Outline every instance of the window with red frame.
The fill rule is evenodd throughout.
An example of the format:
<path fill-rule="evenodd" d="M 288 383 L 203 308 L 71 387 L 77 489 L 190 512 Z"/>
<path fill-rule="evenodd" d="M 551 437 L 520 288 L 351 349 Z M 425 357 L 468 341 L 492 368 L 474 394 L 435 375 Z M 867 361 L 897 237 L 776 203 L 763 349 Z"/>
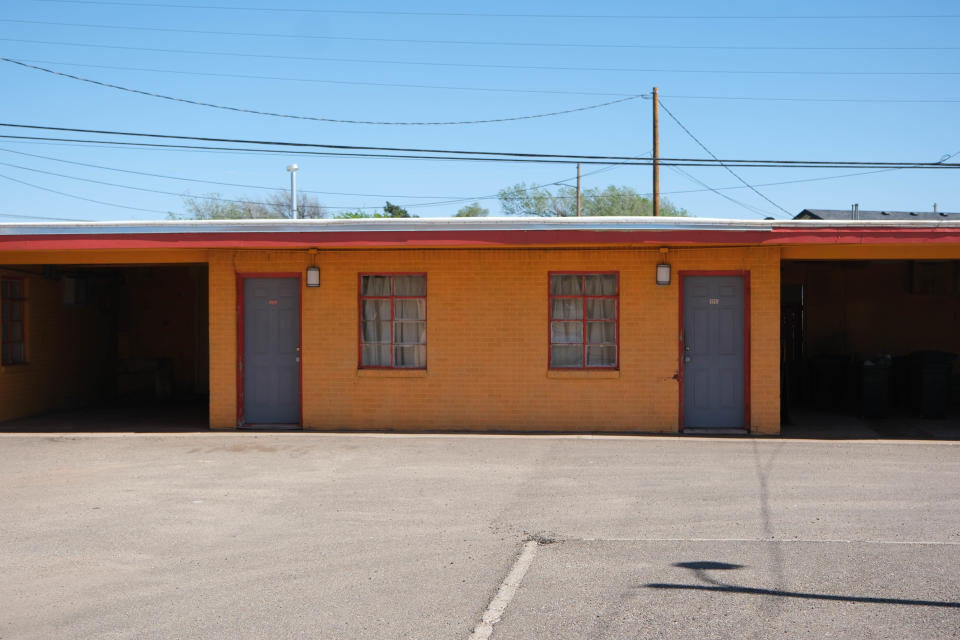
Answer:
<path fill-rule="evenodd" d="M 21 364 L 26 362 L 25 334 L 24 323 L 26 302 L 23 279 L 8 279 L 0 279 L 0 317 L 2 317 L 2 326 L 0 326 L 0 337 L 2 337 L 2 346 L 0 346 L 0 363 L 7 365 Z"/>
<path fill-rule="evenodd" d="M 426 274 L 370 274 L 360 276 L 360 368 L 397 368 L 426 369 Z"/>
<path fill-rule="evenodd" d="M 614 369 L 618 367 L 618 314 L 619 300 L 618 273 L 554 273 L 549 275 L 550 333 L 550 369 L 599 368 Z"/>

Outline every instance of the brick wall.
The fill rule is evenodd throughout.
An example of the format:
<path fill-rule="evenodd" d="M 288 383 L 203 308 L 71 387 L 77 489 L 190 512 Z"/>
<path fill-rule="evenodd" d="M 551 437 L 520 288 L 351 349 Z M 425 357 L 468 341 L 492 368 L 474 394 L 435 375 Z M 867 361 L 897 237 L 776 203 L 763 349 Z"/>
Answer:
<path fill-rule="evenodd" d="M 384 250 L 321 251 L 316 258 L 322 271 L 320 288 L 303 290 L 303 423 L 308 429 L 655 431 L 678 431 L 677 349 L 679 326 L 678 272 L 685 270 L 748 270 L 751 275 L 751 427 L 755 432 L 776 433 L 779 429 L 779 250 L 757 247 L 672 249 L 666 257 L 673 267 L 674 283 L 668 287 L 656 287 L 653 267 L 662 258 L 657 250 L 624 248 Z M 213 428 L 234 428 L 237 422 L 237 318 L 236 273 L 303 272 L 313 258 L 303 251 L 206 250 L 146 250 L 0 254 L 0 264 L 154 264 L 184 262 L 209 264 L 210 423 Z M 620 272 L 620 372 L 548 372 L 547 272 L 576 270 Z M 428 273 L 428 368 L 426 372 L 357 370 L 357 277 L 359 272 L 405 272 Z M 0 371 L 0 419 L 37 412 L 49 404 L 42 401 L 59 382 L 83 378 L 68 368 L 57 379 L 52 368 L 33 345 L 32 374 Z M 49 317 L 43 306 L 59 299 L 59 290 L 42 294 L 38 288 L 30 306 L 37 318 Z"/>
<path fill-rule="evenodd" d="M 667 288 L 654 285 L 654 267 L 662 255 L 648 249 L 539 249 L 369 250 L 320 252 L 316 258 L 322 271 L 320 288 L 303 290 L 303 426 L 316 429 L 654 431 L 678 431 L 678 382 L 672 378 L 677 371 L 679 319 L 677 274 L 684 270 L 749 270 L 751 277 L 751 428 L 759 433 L 779 432 L 779 251 L 772 248 L 672 249 L 666 257 L 673 267 L 674 283 Z M 548 372 L 547 280 L 549 271 L 620 271 L 620 372 Z M 357 370 L 358 272 L 427 272 L 428 288 L 428 367 L 426 372 Z M 288 251 L 210 251 L 211 427 L 236 427 L 237 368 L 236 273 L 302 273 L 312 259 L 307 253 Z"/>

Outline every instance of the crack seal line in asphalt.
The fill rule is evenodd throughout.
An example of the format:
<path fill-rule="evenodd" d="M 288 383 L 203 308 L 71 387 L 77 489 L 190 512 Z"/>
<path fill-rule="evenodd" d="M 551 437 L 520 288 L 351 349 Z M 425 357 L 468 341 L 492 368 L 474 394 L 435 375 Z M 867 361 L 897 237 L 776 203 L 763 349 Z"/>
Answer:
<path fill-rule="evenodd" d="M 499 622 L 505 610 L 513 598 L 536 554 L 539 544 L 536 540 L 528 540 L 524 544 L 520 553 L 511 570 L 501 584 L 496 594 L 485 611 L 480 621 L 467 640 L 487 640 L 492 634 L 494 625 Z"/>
<path fill-rule="evenodd" d="M 563 538 L 563 542 L 687 542 L 710 543 L 767 543 L 846 544 L 899 545 L 960 546 L 960 542 L 946 541 L 931 541 L 927 540 L 911 541 L 859 539 L 808 539 L 792 538 L 788 539 L 772 538 L 632 538 L 628 537 L 614 538 L 588 537 L 584 538 Z"/>

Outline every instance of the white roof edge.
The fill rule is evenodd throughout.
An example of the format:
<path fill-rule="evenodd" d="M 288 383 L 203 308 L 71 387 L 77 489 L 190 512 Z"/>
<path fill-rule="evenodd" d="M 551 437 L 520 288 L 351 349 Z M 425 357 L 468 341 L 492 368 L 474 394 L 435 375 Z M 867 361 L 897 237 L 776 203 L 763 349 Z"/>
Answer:
<path fill-rule="evenodd" d="M 859 227 L 864 228 L 892 227 L 935 228 L 960 228 L 960 221 L 834 220 L 744 220 L 707 218 L 645 217 L 625 217 L 535 218 L 461 218 L 276 220 L 272 219 L 232 220 L 188 220 L 0 223 L 0 235 L 54 235 L 216 233 L 236 233 L 373 232 L 477 230 L 482 231 L 538 231 L 551 230 L 612 231 L 668 231 L 691 230 L 746 231 L 771 231 L 777 228 Z"/>

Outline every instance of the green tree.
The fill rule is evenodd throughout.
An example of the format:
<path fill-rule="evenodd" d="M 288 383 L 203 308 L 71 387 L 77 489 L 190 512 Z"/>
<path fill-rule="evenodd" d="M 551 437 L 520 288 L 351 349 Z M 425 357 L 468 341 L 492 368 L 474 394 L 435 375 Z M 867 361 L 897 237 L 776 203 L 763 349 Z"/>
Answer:
<path fill-rule="evenodd" d="M 565 217 L 576 216 L 576 188 L 562 185 L 555 191 L 533 185 L 528 186 L 523 182 L 499 191 L 498 197 L 505 215 L 553 217 Z M 581 216 L 652 216 L 652 201 L 631 187 L 611 185 L 601 190 L 596 188 L 584 190 L 581 195 Z M 676 206 L 666 198 L 661 198 L 660 215 L 665 216 L 687 216 L 688 212 L 684 209 Z"/>
<path fill-rule="evenodd" d="M 562 217 L 576 215 L 576 203 L 575 196 L 572 202 L 563 194 L 563 188 L 556 194 L 550 192 L 549 190 L 521 182 L 501 190 L 497 195 L 504 214 L 510 216 L 541 216 Z"/>
<path fill-rule="evenodd" d="M 336 213 L 332 216 L 335 219 L 361 219 L 384 218 L 389 218 L 390 216 L 384 213 L 376 212 L 368 212 L 361 210 L 356 210 L 354 211 L 343 211 Z"/>
<path fill-rule="evenodd" d="M 485 217 L 489 215 L 489 209 L 482 207 L 478 202 L 474 202 L 471 204 L 465 206 L 458 210 L 454 217 Z"/>
<path fill-rule="evenodd" d="M 211 193 L 204 196 L 183 196 L 185 215 L 167 214 L 170 219 L 216 220 L 229 219 L 279 219 L 292 217 L 289 207 L 289 197 L 276 192 L 264 198 L 254 198 L 226 199 L 217 193 Z M 298 193 L 298 217 L 314 219 L 327 217 L 327 213 L 316 198 L 303 193 Z"/>
<path fill-rule="evenodd" d="M 337 213 L 332 216 L 335 219 L 374 219 L 397 218 L 415 218 L 419 216 L 411 216 L 406 209 L 398 205 L 392 204 L 388 200 L 383 208 L 383 212 L 367 212 L 362 210 L 344 211 Z"/>
<path fill-rule="evenodd" d="M 384 207 L 385 217 L 398 218 L 408 218 L 413 217 L 403 207 L 391 203 L 387 201 Z"/>

